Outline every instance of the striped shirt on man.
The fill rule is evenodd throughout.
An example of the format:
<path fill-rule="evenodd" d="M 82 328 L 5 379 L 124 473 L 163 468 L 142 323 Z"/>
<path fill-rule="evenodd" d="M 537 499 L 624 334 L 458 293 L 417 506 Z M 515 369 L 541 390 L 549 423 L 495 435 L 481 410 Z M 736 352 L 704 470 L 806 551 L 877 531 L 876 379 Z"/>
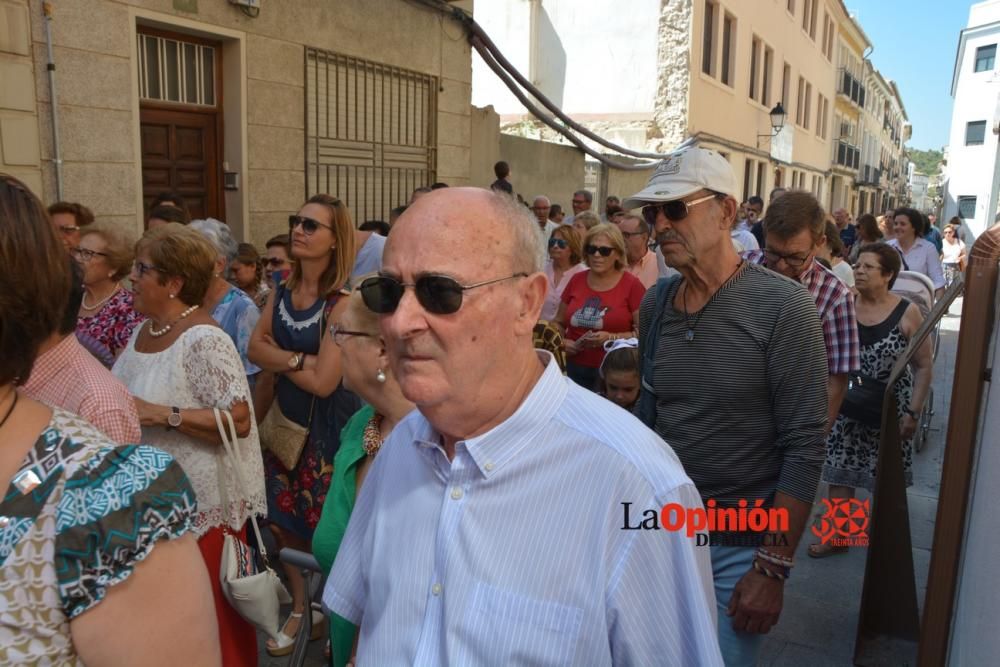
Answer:
<path fill-rule="evenodd" d="M 667 502 L 700 509 L 700 497 L 670 448 L 629 413 L 562 376 L 549 353 L 538 352 L 547 368 L 514 415 L 484 434 L 457 443 L 450 462 L 440 444 L 440 436 L 418 410 L 397 425 L 379 453 L 364 484 L 324 592 L 324 602 L 337 613 L 360 626 L 358 665 L 721 665 L 709 551 L 682 532 L 623 529 L 623 503 L 632 503 L 632 523 L 648 508 L 657 512 Z"/>
<path fill-rule="evenodd" d="M 814 301 L 804 286 L 761 267 L 747 262 L 698 313 L 686 314 L 672 305 L 681 280 L 670 286 L 661 320 L 655 310 L 657 286 L 648 290 L 640 308 L 640 359 L 645 353 L 655 322 L 659 320 L 652 383 L 656 396 L 656 432 L 673 447 L 704 501 L 714 498 L 720 507 L 734 506 L 743 498 L 751 505 L 758 498 L 771 507 L 776 490 L 812 504 L 824 458 L 828 371 L 821 324 Z"/>

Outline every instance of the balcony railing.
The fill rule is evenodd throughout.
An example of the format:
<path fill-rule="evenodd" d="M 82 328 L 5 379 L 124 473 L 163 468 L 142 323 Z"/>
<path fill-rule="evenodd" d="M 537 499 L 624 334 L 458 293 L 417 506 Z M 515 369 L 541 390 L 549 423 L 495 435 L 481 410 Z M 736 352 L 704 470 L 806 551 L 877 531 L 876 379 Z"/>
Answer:
<path fill-rule="evenodd" d="M 858 170 L 860 161 L 860 151 L 857 147 L 842 141 L 837 141 L 836 160 L 837 164 L 851 169 Z"/>
<path fill-rule="evenodd" d="M 841 68 L 840 73 L 840 81 L 837 92 L 850 100 L 860 107 L 864 108 L 866 97 L 866 89 L 860 80 L 856 78 L 849 72 L 845 69 Z"/>
<path fill-rule="evenodd" d="M 882 170 L 866 163 L 859 171 L 858 183 L 864 185 L 879 185 L 881 180 Z"/>

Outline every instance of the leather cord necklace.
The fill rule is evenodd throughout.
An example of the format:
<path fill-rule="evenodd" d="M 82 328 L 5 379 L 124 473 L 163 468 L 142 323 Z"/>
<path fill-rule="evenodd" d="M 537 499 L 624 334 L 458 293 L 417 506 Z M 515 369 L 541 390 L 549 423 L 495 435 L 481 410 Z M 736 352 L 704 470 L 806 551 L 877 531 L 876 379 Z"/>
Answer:
<path fill-rule="evenodd" d="M 719 289 L 714 292 L 707 302 L 697 314 L 692 324 L 687 308 L 686 301 L 687 288 L 685 284 L 682 296 L 682 304 L 685 323 L 687 330 L 685 334 L 685 340 L 689 343 L 693 342 L 695 335 L 695 330 L 702 316 L 717 296 L 736 275 L 744 265 L 744 261 L 742 259 L 736 268 L 724 282 Z"/>

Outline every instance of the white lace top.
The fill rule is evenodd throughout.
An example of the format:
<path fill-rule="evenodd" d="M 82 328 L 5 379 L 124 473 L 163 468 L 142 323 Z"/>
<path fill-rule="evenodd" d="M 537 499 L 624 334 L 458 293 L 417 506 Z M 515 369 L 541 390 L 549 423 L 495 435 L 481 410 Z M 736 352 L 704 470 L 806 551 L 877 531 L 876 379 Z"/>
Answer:
<path fill-rule="evenodd" d="M 242 463 L 243 475 L 249 487 L 249 498 L 242 497 L 235 474 L 222 446 L 208 443 L 177 431 L 159 427 L 142 426 L 142 442 L 163 449 L 178 462 L 188 477 L 197 497 L 198 512 L 194 522 L 194 533 L 200 537 L 212 528 L 226 524 L 237 530 L 248 520 L 250 511 L 265 515 L 266 506 L 263 465 L 253 407 L 243 364 L 233 342 L 221 328 L 209 325 L 195 325 L 187 330 L 166 350 L 156 353 L 143 353 L 135 351 L 135 340 L 141 329 L 137 327 L 112 370 L 134 395 L 151 403 L 187 409 L 214 408 L 228 409 L 237 401 L 248 401 L 251 413 L 251 432 L 246 438 L 240 438 L 237 445 Z"/>

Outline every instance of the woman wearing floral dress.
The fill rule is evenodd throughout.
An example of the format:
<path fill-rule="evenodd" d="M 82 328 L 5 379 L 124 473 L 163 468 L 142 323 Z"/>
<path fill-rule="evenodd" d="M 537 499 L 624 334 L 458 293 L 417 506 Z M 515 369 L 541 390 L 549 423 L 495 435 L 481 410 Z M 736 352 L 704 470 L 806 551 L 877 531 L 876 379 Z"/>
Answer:
<path fill-rule="evenodd" d="M 289 470 L 270 452 L 265 451 L 269 522 L 281 546 L 308 551 L 329 488 L 340 431 L 361 404 L 354 395 L 340 387 L 342 377 L 340 350 L 325 330 L 331 322 L 337 321 L 347 304 L 342 291 L 353 269 L 356 248 L 354 226 L 345 204 L 331 195 L 314 195 L 289 219 L 290 253 L 294 262 L 290 277 L 273 291 L 251 338 L 249 356 L 258 367 L 278 374 L 274 401 L 270 409 L 280 409 L 285 417 L 308 429 L 308 438 L 296 464 Z M 283 627 L 280 641 L 268 640 L 267 651 L 277 657 L 290 652 L 308 601 L 304 580 L 296 567 L 285 567 L 293 600 L 292 614 Z"/>
<path fill-rule="evenodd" d="M 115 359 L 125 347 L 134 329 L 146 318 L 134 309 L 132 293 L 123 287 L 121 282 L 129 273 L 132 267 L 133 251 L 129 244 L 116 232 L 97 228 L 89 228 L 83 231 L 79 244 L 70 251 L 83 268 L 85 293 L 79 312 L 76 333 L 81 339 L 94 341 L 91 351 L 100 359 Z"/>
<path fill-rule="evenodd" d="M 901 268 L 900 254 L 886 243 L 874 243 L 862 248 L 855 268 L 856 312 L 861 352 L 861 374 L 882 382 L 887 381 L 898 358 L 904 352 L 923 319 L 917 306 L 889 292 Z M 837 418 L 828 437 L 826 459 L 821 478 L 829 484 L 831 498 L 853 498 L 856 487 L 872 490 L 875 480 L 879 451 L 880 427 L 867 425 L 841 413 Z M 918 418 L 929 393 L 932 376 L 933 364 L 930 341 L 926 340 L 920 347 L 895 388 L 900 433 L 902 440 L 904 474 L 907 485 L 912 485 L 912 438 L 916 431 Z M 846 551 L 846 546 L 835 547 L 829 543 L 809 545 L 809 556 L 820 558 Z"/>

